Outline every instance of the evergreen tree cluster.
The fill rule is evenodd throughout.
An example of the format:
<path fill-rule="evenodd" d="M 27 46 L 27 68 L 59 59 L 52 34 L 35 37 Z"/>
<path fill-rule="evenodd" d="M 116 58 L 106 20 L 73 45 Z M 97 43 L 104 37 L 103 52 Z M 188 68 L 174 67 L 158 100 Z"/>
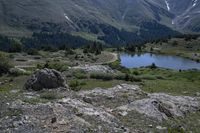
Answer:
<path fill-rule="evenodd" d="M 114 46 L 118 46 L 127 44 L 128 43 L 134 43 L 139 44 L 155 40 L 160 39 L 164 39 L 169 37 L 170 36 L 181 36 L 181 34 L 180 33 L 169 28 L 168 27 L 158 23 L 154 21 L 149 21 L 151 22 L 143 22 L 140 24 L 138 24 L 138 27 L 140 27 L 140 30 L 136 33 L 126 31 L 123 29 L 121 29 L 121 30 L 111 26 L 103 25 L 101 27 L 102 32 L 106 35 L 99 37 L 98 38 L 98 39 L 103 40 L 105 43 L 110 44 Z"/>
<path fill-rule="evenodd" d="M 80 37 L 71 35 L 67 33 L 51 33 L 41 32 L 39 33 L 34 33 L 31 38 L 23 38 L 22 41 L 26 49 L 27 48 L 35 48 L 39 49 L 47 47 L 55 47 L 57 48 L 65 46 L 68 47 L 79 47 L 87 44 L 91 42 Z"/>
<path fill-rule="evenodd" d="M 11 39 L 5 36 L 0 36 L 0 49 L 1 51 L 12 52 L 20 52 L 22 49 L 22 44 L 21 46 L 20 42 L 18 42 L 13 39 Z"/>
<path fill-rule="evenodd" d="M 56 31 L 57 32 L 47 32 L 45 29 L 44 31 L 33 33 L 32 37 L 26 38 L 11 38 L 4 36 L 0 36 L 0 51 L 12 52 L 16 52 L 27 51 L 31 54 L 37 54 L 36 50 L 40 49 L 48 51 L 53 51 L 61 49 L 64 50 L 67 48 L 84 47 L 84 53 L 91 53 L 100 54 L 102 50 L 102 44 L 96 42 L 92 42 L 77 36 L 74 36 L 70 34 Z M 200 35 L 196 34 L 183 34 L 183 35 L 173 31 L 166 27 L 162 25 L 152 22 L 148 22 L 140 24 L 140 29 L 139 34 L 128 32 L 122 29 L 120 30 L 114 27 L 106 25 L 99 24 L 97 29 L 93 29 L 97 32 L 101 29 L 104 36 L 98 37 L 98 39 L 103 40 L 108 46 L 121 48 L 120 47 L 125 45 L 125 49 L 132 52 L 137 51 L 141 51 L 143 46 L 142 44 L 149 42 L 158 44 L 163 42 L 167 43 L 170 38 L 173 37 L 179 38 L 183 38 L 187 41 L 197 39 Z M 176 45 L 175 41 L 172 45 Z M 92 31 L 92 27 L 89 27 Z M 147 30 L 145 29 L 150 28 Z"/>
<path fill-rule="evenodd" d="M 137 44 L 139 45 L 133 44 L 128 44 L 125 46 L 125 50 L 131 52 L 142 52 L 142 49 L 146 46 L 143 44 Z"/>
<path fill-rule="evenodd" d="M 100 43 L 95 42 L 89 45 L 87 45 L 83 48 L 83 52 L 86 53 L 93 53 L 97 55 L 102 53 L 100 52 L 103 51 L 103 45 Z"/>
<path fill-rule="evenodd" d="M 141 38 L 142 38 L 146 41 L 151 41 L 159 39 L 164 39 L 170 37 L 168 36 L 172 36 L 174 37 L 182 34 L 179 33 L 179 32 L 172 30 L 166 26 L 165 26 L 154 21 L 150 22 L 144 22 L 139 25 L 140 29 L 139 33 L 140 33 Z"/>
<path fill-rule="evenodd" d="M 10 62 L 10 61 L 9 57 L 5 54 L 1 52 L 0 53 L 0 75 L 4 74 L 9 72 L 9 70 L 12 66 Z"/>

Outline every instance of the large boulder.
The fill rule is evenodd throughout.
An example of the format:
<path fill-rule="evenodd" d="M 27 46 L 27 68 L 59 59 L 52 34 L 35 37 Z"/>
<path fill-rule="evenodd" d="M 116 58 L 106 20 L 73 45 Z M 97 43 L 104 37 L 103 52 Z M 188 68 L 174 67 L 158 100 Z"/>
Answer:
<path fill-rule="evenodd" d="M 49 69 L 45 68 L 45 69 L 40 70 L 36 72 L 29 78 L 25 84 L 25 88 L 27 89 L 31 89 L 36 91 L 44 89 L 50 89 L 62 87 L 67 87 L 65 80 L 61 73 L 53 69 Z"/>

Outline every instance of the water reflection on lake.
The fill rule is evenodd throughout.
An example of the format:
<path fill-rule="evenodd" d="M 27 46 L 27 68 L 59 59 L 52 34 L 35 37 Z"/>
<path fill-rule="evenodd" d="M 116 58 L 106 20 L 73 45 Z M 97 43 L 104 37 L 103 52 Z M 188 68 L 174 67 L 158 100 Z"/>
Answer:
<path fill-rule="evenodd" d="M 162 55 L 148 53 L 132 54 L 122 53 L 121 55 L 120 53 L 121 65 L 127 68 L 136 68 L 148 66 L 155 62 L 156 66 L 164 68 L 179 70 L 179 69 L 183 70 L 194 69 L 199 69 L 200 71 L 200 63 L 198 63 L 194 61 L 180 57 L 176 56 Z"/>

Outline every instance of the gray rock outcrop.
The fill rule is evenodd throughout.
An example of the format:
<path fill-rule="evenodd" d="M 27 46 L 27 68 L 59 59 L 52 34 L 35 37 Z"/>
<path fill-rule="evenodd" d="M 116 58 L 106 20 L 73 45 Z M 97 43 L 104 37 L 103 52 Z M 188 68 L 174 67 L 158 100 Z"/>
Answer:
<path fill-rule="evenodd" d="M 85 65 L 81 66 L 77 66 L 72 68 L 73 69 L 78 69 L 82 70 L 86 72 L 96 72 L 99 73 L 97 72 L 104 73 L 114 73 L 114 69 L 113 71 L 109 66 L 99 65 Z"/>
<path fill-rule="evenodd" d="M 62 87 L 67 87 L 65 80 L 61 73 L 53 69 L 49 69 L 45 68 L 45 69 L 40 70 L 36 72 L 29 78 L 25 84 L 25 88 L 27 89 L 31 89 L 36 91 L 44 89 L 50 89 Z"/>
<path fill-rule="evenodd" d="M 198 111 L 200 109 L 200 105 L 198 99 L 196 98 L 191 97 L 187 96 L 172 96 L 167 94 L 161 93 L 151 93 L 153 94 L 148 94 L 148 96 L 149 98 L 142 99 L 134 101 L 126 105 L 118 107 L 118 109 L 122 111 L 121 114 L 127 114 L 129 113 L 127 112 L 136 111 L 147 116 L 154 118 L 160 121 L 165 120 L 169 118 L 178 117 L 183 117 L 189 113 Z"/>
<path fill-rule="evenodd" d="M 106 89 L 102 88 L 96 88 L 92 90 L 85 90 L 78 92 L 74 92 L 69 89 L 63 89 L 45 90 L 52 93 L 63 94 L 63 97 L 46 103 L 39 102 L 38 104 L 31 104 L 28 102 L 21 100 L 17 100 L 2 108 L 7 108 L 6 111 L 18 111 L 16 116 L 13 115 L 4 117 L 0 122 L 0 131 L 5 132 L 28 133 L 26 132 L 35 133 L 56 133 L 65 132 L 76 133 L 95 132 L 102 133 L 106 132 L 119 133 L 130 133 L 153 132 L 167 132 L 169 128 L 161 123 L 168 119 L 173 120 L 173 118 L 184 117 L 191 113 L 199 112 L 200 108 L 200 103 L 198 97 L 180 96 L 175 96 L 163 93 L 149 93 L 142 91 L 138 85 L 125 84 L 122 84 Z M 55 70 L 44 69 L 37 72 L 33 75 L 35 79 L 40 79 L 41 74 L 48 73 L 48 77 L 55 77 Z M 35 91 L 30 93 L 24 93 L 24 97 L 31 99 L 36 99 L 40 97 L 40 93 Z M 171 126 L 185 129 L 188 127 L 184 125 L 174 125 Z M 63 77 L 62 76 L 56 80 L 56 81 Z M 54 80 L 49 83 L 54 83 Z M 41 87 L 44 87 L 43 83 Z M 36 82 L 40 81 L 34 80 Z"/>

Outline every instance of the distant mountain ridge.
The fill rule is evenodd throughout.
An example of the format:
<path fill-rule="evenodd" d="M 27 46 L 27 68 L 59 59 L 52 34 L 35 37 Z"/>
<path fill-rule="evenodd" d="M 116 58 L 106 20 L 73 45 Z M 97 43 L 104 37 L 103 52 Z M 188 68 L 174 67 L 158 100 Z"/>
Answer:
<path fill-rule="evenodd" d="M 151 34 L 153 38 L 162 34 L 165 36 L 177 34 L 177 31 L 184 32 L 200 32 L 200 10 L 200 0 L 129 0 L 0 0 L 0 33 L 5 35 L 20 36 L 30 35 L 34 32 L 42 31 L 53 32 L 66 32 L 71 34 L 84 33 L 84 35 L 77 34 L 84 37 L 87 35 L 94 38 L 102 40 L 108 43 L 112 42 L 118 38 L 120 39 L 114 43 L 126 43 L 126 40 L 131 41 L 143 40 Z M 130 35 L 131 37 L 135 37 L 135 39 L 131 39 L 123 36 L 122 34 Z M 115 36 L 110 33 L 117 35 L 111 41 L 107 37 Z"/>
<path fill-rule="evenodd" d="M 166 6 L 168 11 L 175 15 L 174 16 L 172 19 L 172 24 L 174 25 L 173 27 L 186 32 L 199 32 L 200 30 L 200 24 L 199 26 L 200 18 L 200 0 L 163 0 L 166 2 L 162 4 L 164 5 L 162 6 Z"/>

